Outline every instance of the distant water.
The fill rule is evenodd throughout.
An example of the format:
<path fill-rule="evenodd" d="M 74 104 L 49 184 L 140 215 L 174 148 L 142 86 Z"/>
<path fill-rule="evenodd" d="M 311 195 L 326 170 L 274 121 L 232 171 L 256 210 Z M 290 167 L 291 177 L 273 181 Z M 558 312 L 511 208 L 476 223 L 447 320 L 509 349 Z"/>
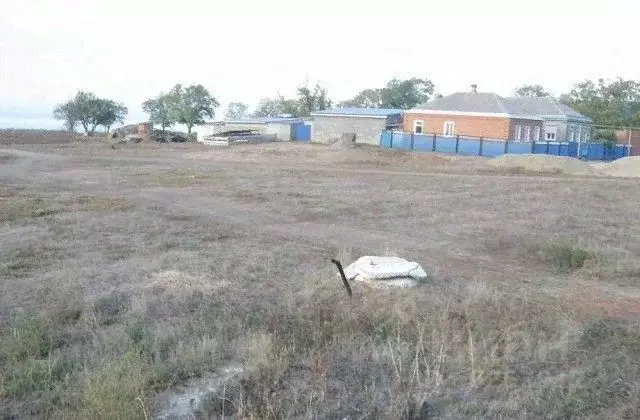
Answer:
<path fill-rule="evenodd" d="M 63 122 L 52 118 L 38 118 L 0 117 L 0 129 L 7 129 L 11 128 L 20 129 L 49 129 L 54 130 L 63 128 Z"/>

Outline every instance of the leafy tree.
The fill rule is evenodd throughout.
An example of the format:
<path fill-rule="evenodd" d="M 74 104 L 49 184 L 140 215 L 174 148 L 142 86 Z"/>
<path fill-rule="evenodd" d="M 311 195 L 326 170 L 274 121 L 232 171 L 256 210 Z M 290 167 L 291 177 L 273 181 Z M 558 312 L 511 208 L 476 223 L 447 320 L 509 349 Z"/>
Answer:
<path fill-rule="evenodd" d="M 67 127 L 71 129 L 76 127 L 77 122 L 81 124 L 86 134 L 90 136 L 94 134 L 96 129 L 100 124 L 108 130 L 112 124 L 118 121 L 123 122 L 127 114 L 127 108 L 121 103 L 106 99 L 99 98 L 91 92 L 79 91 L 74 98 L 55 108 L 53 114 L 54 118 L 64 120 Z"/>
<path fill-rule="evenodd" d="M 153 124 L 159 124 L 163 132 L 169 127 L 176 123 L 170 119 L 170 105 L 171 99 L 169 95 L 163 93 L 155 98 L 151 98 L 142 103 L 143 111 L 149 114 L 149 121 Z"/>
<path fill-rule="evenodd" d="M 349 100 L 341 102 L 339 105 L 341 107 L 349 107 L 372 108 L 381 108 L 382 106 L 381 89 L 365 89 L 359 93 L 353 98 Z"/>
<path fill-rule="evenodd" d="M 546 90 L 545 90 L 543 86 L 537 84 L 535 85 L 525 85 L 527 84 L 521 86 L 515 90 L 515 95 L 522 97 L 547 97 L 552 95 Z"/>
<path fill-rule="evenodd" d="M 426 79 L 413 78 L 405 80 L 401 80 L 394 78 L 381 90 L 381 95 L 383 107 L 388 108 L 410 109 L 421 103 L 428 101 L 434 90 L 434 85 L 430 80 Z"/>
<path fill-rule="evenodd" d="M 630 126 L 640 126 L 640 82 L 618 78 L 614 81 L 609 83 L 602 78 L 596 82 L 589 80 L 576 84 L 570 92 L 561 96 L 560 100 L 564 103 L 571 106 L 578 111 L 592 118 L 597 125 L 613 127 Z"/>
<path fill-rule="evenodd" d="M 297 98 L 286 98 L 280 94 L 276 99 L 266 98 L 261 99 L 253 115 L 256 117 L 266 117 L 287 116 L 296 117 L 307 116 L 316 111 L 328 109 L 333 104 L 328 95 L 327 89 L 322 87 L 317 83 L 312 91 L 308 86 L 308 82 L 297 88 Z"/>
<path fill-rule="evenodd" d="M 72 132 L 74 132 L 78 122 L 78 117 L 76 111 L 75 104 L 73 100 L 69 100 L 69 101 L 56 107 L 53 112 L 54 119 L 63 120 L 66 129 Z"/>
<path fill-rule="evenodd" d="M 333 102 L 328 98 L 327 89 L 322 87 L 317 83 L 313 90 L 309 89 L 308 82 L 304 85 L 297 88 L 298 104 L 297 116 L 308 116 L 311 112 L 324 110 L 330 108 Z"/>
<path fill-rule="evenodd" d="M 97 104 L 97 114 L 96 119 L 97 123 L 105 128 L 105 132 L 109 132 L 111 126 L 116 122 L 123 124 L 129 109 L 124 104 L 115 102 L 114 100 L 98 99 Z"/>
<path fill-rule="evenodd" d="M 187 126 L 189 135 L 194 125 L 204 123 L 206 117 L 213 118 L 215 109 L 219 106 L 218 102 L 205 87 L 199 84 L 189 86 L 185 88 L 180 84 L 176 84 L 169 94 L 169 120 L 181 123 Z"/>
<path fill-rule="evenodd" d="M 276 117 L 282 115 L 281 103 L 280 99 L 262 98 L 259 103 L 255 111 L 252 115 L 255 117 Z"/>
<path fill-rule="evenodd" d="M 248 105 L 241 102 L 231 102 L 228 106 L 225 115 L 225 119 L 230 120 L 235 120 L 245 118 L 247 115 Z"/>
<path fill-rule="evenodd" d="M 428 79 L 413 78 L 404 80 L 394 78 L 388 82 L 383 88 L 373 89 L 366 89 L 357 94 L 354 98 L 341 103 L 341 106 L 384 108 L 391 108 L 410 109 L 421 103 L 428 101 L 433 93 L 434 89 L 434 84 Z"/>

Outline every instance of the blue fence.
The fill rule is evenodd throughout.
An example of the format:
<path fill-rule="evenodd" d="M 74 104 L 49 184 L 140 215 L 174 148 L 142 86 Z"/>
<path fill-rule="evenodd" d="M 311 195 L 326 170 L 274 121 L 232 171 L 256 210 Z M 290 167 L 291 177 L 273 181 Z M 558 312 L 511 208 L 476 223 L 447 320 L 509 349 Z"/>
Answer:
<path fill-rule="evenodd" d="M 303 123 L 292 124 L 293 140 L 298 141 L 305 142 L 309 142 L 311 138 L 311 126 Z"/>
<path fill-rule="evenodd" d="M 493 139 L 475 138 L 462 136 L 448 137 L 443 136 L 383 131 L 380 138 L 380 147 L 387 148 L 433 152 L 454 153 L 465 155 L 493 157 L 507 153 L 514 154 L 544 154 L 575 157 L 590 160 L 613 160 L 630 155 L 631 148 L 626 145 L 616 145 L 612 147 L 604 143 L 550 142 L 516 142 Z"/>

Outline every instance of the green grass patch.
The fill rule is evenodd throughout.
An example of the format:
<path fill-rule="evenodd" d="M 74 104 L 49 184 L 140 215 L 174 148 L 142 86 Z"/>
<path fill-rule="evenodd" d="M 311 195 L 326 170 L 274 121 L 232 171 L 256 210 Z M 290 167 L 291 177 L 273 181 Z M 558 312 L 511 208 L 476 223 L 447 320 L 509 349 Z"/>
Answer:
<path fill-rule="evenodd" d="M 9 249 L 3 259 L 4 261 L 0 262 L 0 275 L 22 276 L 27 274 L 32 271 L 47 265 L 60 257 L 60 252 L 59 248 L 40 245 L 29 245 L 23 247 L 13 248 Z"/>

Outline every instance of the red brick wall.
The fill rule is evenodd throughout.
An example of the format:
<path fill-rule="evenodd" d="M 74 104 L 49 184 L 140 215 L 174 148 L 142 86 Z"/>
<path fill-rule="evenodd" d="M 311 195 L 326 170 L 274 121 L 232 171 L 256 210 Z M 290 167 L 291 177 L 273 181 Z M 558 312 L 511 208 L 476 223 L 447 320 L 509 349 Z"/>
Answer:
<path fill-rule="evenodd" d="M 492 139 L 513 139 L 515 136 L 515 128 L 517 124 L 526 125 L 539 126 L 542 131 L 542 121 L 528 120 L 514 120 L 504 117 L 490 117 L 447 115 L 413 114 L 404 114 L 403 132 L 413 132 L 414 126 L 414 121 L 421 120 L 424 122 L 423 129 L 424 134 L 434 134 L 443 135 L 444 123 L 447 121 L 455 121 L 455 134 L 463 136 L 478 137 L 482 137 Z M 524 135 L 524 126 L 523 128 L 523 137 Z"/>
<path fill-rule="evenodd" d="M 631 143 L 632 149 L 632 155 L 640 155 L 640 129 L 628 129 L 626 130 L 620 130 L 616 132 L 616 140 L 618 144 L 627 144 Z"/>

